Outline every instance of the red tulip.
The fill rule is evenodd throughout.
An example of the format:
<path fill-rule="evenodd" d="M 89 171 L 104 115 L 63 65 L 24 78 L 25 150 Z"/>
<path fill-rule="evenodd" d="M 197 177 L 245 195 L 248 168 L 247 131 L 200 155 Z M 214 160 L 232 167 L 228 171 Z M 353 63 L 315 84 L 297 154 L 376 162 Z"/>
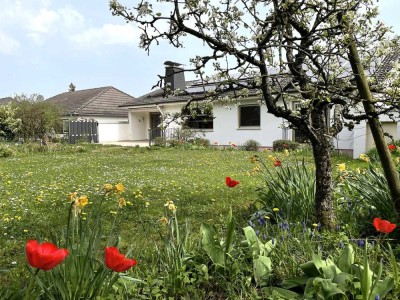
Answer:
<path fill-rule="evenodd" d="M 125 271 L 129 269 L 137 264 L 137 260 L 133 259 L 129 259 L 124 255 L 120 253 L 117 247 L 106 247 L 105 250 L 105 265 L 110 269 L 116 272 L 121 272 Z"/>
<path fill-rule="evenodd" d="M 374 218 L 373 223 L 374 226 L 377 231 L 383 233 L 387 234 L 391 232 L 396 228 L 396 224 L 390 223 L 390 222 L 386 220 L 382 220 L 379 218 Z"/>
<path fill-rule="evenodd" d="M 240 183 L 239 181 L 233 180 L 229 177 L 226 177 L 226 185 L 231 188 L 233 188 L 234 187 Z"/>
<path fill-rule="evenodd" d="M 390 144 L 389 146 L 388 144 L 388 149 L 391 151 L 393 151 L 397 149 L 396 145 L 392 144 Z"/>
<path fill-rule="evenodd" d="M 275 160 L 273 164 L 275 166 L 273 167 L 277 167 L 281 166 L 281 161 L 279 160 Z"/>
<path fill-rule="evenodd" d="M 47 271 L 52 269 L 63 261 L 69 253 L 67 249 L 61 248 L 60 249 L 55 245 L 49 242 L 45 242 L 40 244 L 35 240 L 28 240 L 26 247 L 26 254 L 29 264 L 33 267 Z"/>

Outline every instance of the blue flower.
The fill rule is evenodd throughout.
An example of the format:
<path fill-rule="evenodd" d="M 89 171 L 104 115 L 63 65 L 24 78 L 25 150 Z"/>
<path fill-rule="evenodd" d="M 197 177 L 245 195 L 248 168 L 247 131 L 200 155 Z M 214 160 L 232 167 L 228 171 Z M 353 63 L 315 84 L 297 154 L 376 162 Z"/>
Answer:
<path fill-rule="evenodd" d="M 342 248 L 344 247 L 344 245 L 342 240 L 340 240 L 339 243 L 339 247 Z"/>
<path fill-rule="evenodd" d="M 358 244 L 359 247 L 364 247 L 365 243 L 365 241 L 363 240 L 358 240 L 357 244 Z"/>
<path fill-rule="evenodd" d="M 379 294 L 376 294 L 375 299 L 376 300 L 380 300 L 381 299 Z"/>

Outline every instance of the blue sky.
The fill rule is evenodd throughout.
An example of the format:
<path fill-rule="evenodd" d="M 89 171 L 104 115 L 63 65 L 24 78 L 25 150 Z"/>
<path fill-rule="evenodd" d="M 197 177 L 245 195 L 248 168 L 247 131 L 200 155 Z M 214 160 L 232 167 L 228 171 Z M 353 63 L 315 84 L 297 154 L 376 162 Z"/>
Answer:
<path fill-rule="evenodd" d="M 169 60 L 180 62 L 189 66 L 189 58 L 201 51 L 201 43 L 191 43 L 182 49 L 176 49 L 166 43 L 152 48 L 149 55 L 138 47 L 139 31 L 133 24 L 126 24 L 122 18 L 112 16 L 108 8 L 108 0 L 0 0 L 0 98 L 23 93 L 27 94 L 40 93 L 46 98 L 67 91 L 71 81 L 76 85 L 77 90 L 111 85 L 131 95 L 136 97 L 148 92 L 157 81 L 157 74 L 163 74 L 164 70 L 163 62 Z M 394 33 L 400 33 L 400 20 L 398 16 L 400 9 L 400 0 L 379 0 L 381 20 L 393 27 Z M 138 1 L 132 0 L 124 3 L 134 3 Z"/>

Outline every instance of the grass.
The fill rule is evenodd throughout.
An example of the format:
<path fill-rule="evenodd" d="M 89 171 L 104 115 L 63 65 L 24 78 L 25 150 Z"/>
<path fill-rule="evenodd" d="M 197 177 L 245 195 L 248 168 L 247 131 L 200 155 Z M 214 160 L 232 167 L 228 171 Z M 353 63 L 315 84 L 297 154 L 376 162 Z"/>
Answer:
<path fill-rule="evenodd" d="M 141 148 L 105 147 L 85 145 L 85 151 L 70 151 L 39 153 L 19 153 L 15 156 L 0 159 L 0 210 L 1 237 L 0 262 L 1 269 L 12 269 L 10 273 L 0 274 L 0 283 L 11 280 L 17 280 L 25 265 L 24 247 L 28 239 L 48 240 L 60 234 L 67 221 L 68 202 L 67 195 L 71 192 L 88 195 L 90 201 L 95 201 L 101 197 L 103 184 L 108 183 L 114 184 L 123 183 L 126 189 L 125 199 L 133 204 L 121 209 L 121 214 L 116 225 L 121 231 L 122 245 L 132 245 L 136 257 L 145 261 L 148 250 L 154 248 L 154 240 L 157 239 L 160 226 L 159 220 L 163 215 L 165 201 L 172 200 L 177 205 L 180 221 L 188 220 L 193 231 L 198 232 L 202 222 L 218 225 L 224 225 L 228 211 L 231 206 L 234 214 L 248 218 L 254 211 L 248 207 L 257 199 L 256 187 L 262 184 L 262 179 L 256 175 L 249 176 L 253 167 L 249 159 L 255 152 L 235 151 L 163 149 L 151 150 Z M 113 219 L 112 211 L 116 210 L 116 202 L 108 203 L 105 220 L 109 227 Z M 227 175 L 242 183 L 233 189 L 226 187 L 224 183 Z M 289 162 L 292 157 L 280 154 L 281 163 Z M 350 159 L 346 162 L 354 167 L 364 164 Z M 344 158 L 335 156 L 334 164 L 343 162 Z M 270 153 L 261 153 L 257 154 L 266 160 Z M 309 153 L 305 153 L 307 161 L 312 161 Z"/>

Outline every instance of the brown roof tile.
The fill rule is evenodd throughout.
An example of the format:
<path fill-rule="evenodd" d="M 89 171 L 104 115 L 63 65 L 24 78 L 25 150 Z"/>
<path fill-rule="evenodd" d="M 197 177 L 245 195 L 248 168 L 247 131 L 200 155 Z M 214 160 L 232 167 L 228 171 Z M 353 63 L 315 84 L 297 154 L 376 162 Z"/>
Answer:
<path fill-rule="evenodd" d="M 129 101 L 133 101 L 135 98 L 113 87 L 109 86 L 107 87 L 103 87 L 83 90 L 63 93 L 52 97 L 46 100 L 51 102 L 60 106 L 65 115 L 84 116 L 102 116 L 123 117 L 127 117 L 128 114 L 126 109 L 119 106 Z"/>

